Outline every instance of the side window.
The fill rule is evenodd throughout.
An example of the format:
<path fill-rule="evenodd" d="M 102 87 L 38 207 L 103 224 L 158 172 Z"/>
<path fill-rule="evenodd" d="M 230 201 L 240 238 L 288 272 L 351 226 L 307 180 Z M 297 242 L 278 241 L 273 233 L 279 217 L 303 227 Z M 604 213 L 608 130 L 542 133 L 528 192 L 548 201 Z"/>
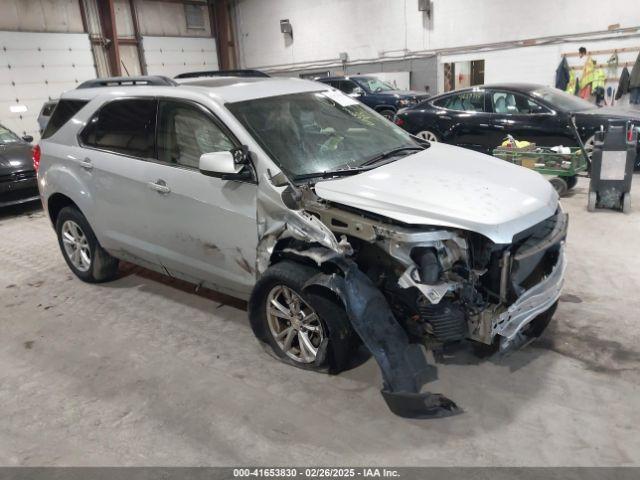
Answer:
<path fill-rule="evenodd" d="M 214 121 L 211 117 L 197 107 L 183 102 L 168 100 L 161 100 L 159 104 L 158 122 L 158 159 L 164 162 L 198 169 L 201 154 L 223 151 L 228 151 L 234 148 L 234 144 L 230 139 Z"/>
<path fill-rule="evenodd" d="M 528 114 L 545 113 L 549 111 L 546 108 L 536 102 L 525 96 L 517 93 L 502 91 L 494 91 L 491 95 L 494 113 L 509 114 Z"/>
<path fill-rule="evenodd" d="M 156 108 L 157 103 L 155 99 L 128 99 L 113 101 L 103 106 L 91 120 L 81 135 L 83 145 L 142 158 L 154 158 L 154 147 Z"/>
<path fill-rule="evenodd" d="M 42 135 L 43 140 L 50 137 L 54 134 L 71 118 L 88 103 L 88 101 L 82 100 L 60 100 L 58 103 L 53 105 L 55 108 Z"/>
<path fill-rule="evenodd" d="M 345 80 L 339 82 L 339 89 L 346 94 L 349 94 L 353 92 L 353 91 L 357 86 L 353 81 Z"/>
<path fill-rule="evenodd" d="M 470 92 L 465 92 L 448 96 L 434 102 L 435 105 L 446 109 L 459 111 L 478 112 L 485 112 L 484 101 L 484 91 L 472 91 Z"/>

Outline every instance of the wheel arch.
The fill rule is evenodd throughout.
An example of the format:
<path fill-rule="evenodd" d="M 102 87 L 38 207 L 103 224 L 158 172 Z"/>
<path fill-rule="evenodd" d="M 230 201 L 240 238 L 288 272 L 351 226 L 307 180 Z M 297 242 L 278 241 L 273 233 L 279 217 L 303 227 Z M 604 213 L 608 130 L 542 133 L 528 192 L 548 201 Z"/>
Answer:
<path fill-rule="evenodd" d="M 390 110 L 394 112 L 397 112 L 397 108 L 393 105 L 381 104 L 374 106 L 374 110 L 377 112 L 380 112 L 384 110 Z"/>
<path fill-rule="evenodd" d="M 53 225 L 55 225 L 59 214 L 62 209 L 68 206 L 73 206 L 80 210 L 76 202 L 74 202 L 71 198 L 64 194 L 57 192 L 49 196 L 47 203 L 47 211 L 50 219 Z"/>

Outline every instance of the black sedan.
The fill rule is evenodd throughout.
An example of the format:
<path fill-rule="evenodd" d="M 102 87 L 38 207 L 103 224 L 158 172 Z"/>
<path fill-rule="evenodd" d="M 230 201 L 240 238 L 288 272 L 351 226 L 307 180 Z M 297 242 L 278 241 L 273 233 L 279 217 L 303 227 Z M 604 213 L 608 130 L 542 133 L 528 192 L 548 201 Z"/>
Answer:
<path fill-rule="evenodd" d="M 33 166 L 31 141 L 33 141 L 33 137 L 29 136 L 20 137 L 10 130 L 0 125 L 0 208 L 32 201 L 40 199 L 37 184 L 36 173 Z"/>
<path fill-rule="evenodd" d="M 594 135 L 608 119 L 624 119 L 635 120 L 640 127 L 640 112 L 608 107 L 599 108 L 587 101 L 554 88 L 531 84 L 513 84 L 488 85 L 449 92 L 432 98 L 415 106 L 401 110 L 395 117 L 395 123 L 414 135 L 430 141 L 439 141 L 464 147 L 490 154 L 510 133 L 515 139 L 529 141 L 541 146 L 579 146 L 571 125 L 571 116 L 574 115 L 579 134 L 588 150 L 592 145 Z"/>

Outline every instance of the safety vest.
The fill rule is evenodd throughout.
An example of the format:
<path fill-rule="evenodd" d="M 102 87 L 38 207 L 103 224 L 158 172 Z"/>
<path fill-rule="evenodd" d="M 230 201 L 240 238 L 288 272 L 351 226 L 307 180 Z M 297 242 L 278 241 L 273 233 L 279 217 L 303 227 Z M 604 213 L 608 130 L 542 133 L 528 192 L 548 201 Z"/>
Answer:
<path fill-rule="evenodd" d="M 582 75 L 580 81 L 581 88 L 585 87 L 593 82 L 594 66 L 591 56 L 589 55 L 586 60 L 582 71 Z"/>
<path fill-rule="evenodd" d="M 592 89 L 598 88 L 599 87 L 603 88 L 605 87 L 606 79 L 606 74 L 603 68 L 597 68 L 593 74 Z"/>
<path fill-rule="evenodd" d="M 570 71 L 569 81 L 565 90 L 566 92 L 572 94 L 570 95 L 575 95 L 576 85 L 576 78 L 575 74 L 573 70 Z"/>

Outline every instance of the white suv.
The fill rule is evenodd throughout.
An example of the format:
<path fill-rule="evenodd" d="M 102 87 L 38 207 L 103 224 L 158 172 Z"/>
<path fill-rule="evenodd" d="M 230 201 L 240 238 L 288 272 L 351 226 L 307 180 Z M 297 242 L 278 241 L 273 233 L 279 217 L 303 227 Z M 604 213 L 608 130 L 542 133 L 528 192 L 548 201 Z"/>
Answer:
<path fill-rule="evenodd" d="M 270 346 L 280 359 L 301 368 L 337 372 L 350 366 L 353 351 L 363 344 L 377 360 L 383 374 L 383 396 L 394 413 L 411 417 L 439 416 L 458 412 L 456 405 L 444 396 L 420 391 L 433 374 L 421 346 L 436 350 L 467 340 L 484 352 L 514 348 L 539 335 L 552 317 L 563 281 L 565 265 L 563 250 L 568 220 L 551 185 L 537 173 L 469 150 L 418 140 L 357 101 L 321 83 L 295 79 L 241 78 L 188 79 L 180 83 L 163 77 L 93 80 L 62 96 L 34 153 L 42 202 L 56 230 L 63 255 L 70 269 L 85 282 L 101 282 L 115 278 L 119 258 L 248 300 L 250 322 L 257 337 Z"/>

